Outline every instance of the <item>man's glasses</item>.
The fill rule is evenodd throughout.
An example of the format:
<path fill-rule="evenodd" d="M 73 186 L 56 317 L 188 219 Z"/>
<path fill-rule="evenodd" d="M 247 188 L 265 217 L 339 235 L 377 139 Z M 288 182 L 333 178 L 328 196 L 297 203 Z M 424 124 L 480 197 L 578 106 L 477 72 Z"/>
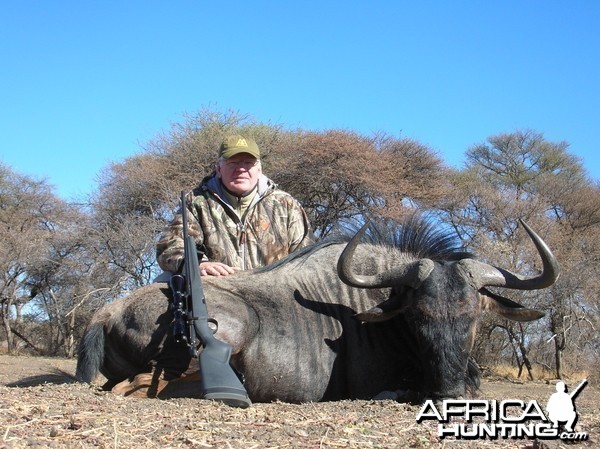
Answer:
<path fill-rule="evenodd" d="M 249 169 L 255 166 L 259 163 L 259 159 L 255 159 L 251 160 L 227 160 L 225 161 L 225 165 L 229 168 L 240 168 Z"/>

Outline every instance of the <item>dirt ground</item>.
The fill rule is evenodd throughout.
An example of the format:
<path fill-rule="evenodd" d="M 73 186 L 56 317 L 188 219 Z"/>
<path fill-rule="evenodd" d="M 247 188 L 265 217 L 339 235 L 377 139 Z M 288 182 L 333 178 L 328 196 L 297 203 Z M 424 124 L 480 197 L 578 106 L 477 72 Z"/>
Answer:
<path fill-rule="evenodd" d="M 511 439 L 504 438 L 468 440 L 451 437 L 439 439 L 437 420 L 415 421 L 422 406 L 386 401 L 344 401 L 325 403 L 289 404 L 280 403 L 256 404 L 246 409 L 238 409 L 204 400 L 192 399 L 159 400 L 124 397 L 100 390 L 98 386 L 83 385 L 74 381 L 75 360 L 0 355 L 0 448 L 48 447 L 53 448 L 191 448 L 211 447 L 218 448 L 447 448 L 525 448 L 540 449 L 600 447 L 600 390 L 589 383 L 577 398 L 576 403 L 579 419 L 575 430 L 588 433 L 588 440 L 574 443 L 559 440 Z M 501 400 L 505 399 L 536 400 L 543 407 L 554 390 L 554 382 L 520 382 L 489 378 L 483 380 L 479 399 Z"/>

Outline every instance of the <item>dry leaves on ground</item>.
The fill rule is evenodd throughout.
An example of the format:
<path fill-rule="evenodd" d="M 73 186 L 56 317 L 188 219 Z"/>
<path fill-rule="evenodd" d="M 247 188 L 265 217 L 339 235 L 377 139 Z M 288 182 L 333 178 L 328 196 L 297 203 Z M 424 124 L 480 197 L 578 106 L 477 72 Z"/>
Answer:
<path fill-rule="evenodd" d="M 209 401 L 194 399 L 177 399 L 167 400 L 128 398 L 101 391 L 98 387 L 76 383 L 71 379 L 75 362 L 71 360 L 0 356 L 0 448 L 50 447 L 55 448 L 97 447 L 104 448 L 173 448 L 205 447 L 224 448 L 396 448 L 525 448 L 596 447 L 600 433 L 599 390 L 589 385 L 576 401 L 580 415 L 578 430 L 589 432 L 589 440 L 575 445 L 554 441 L 511 440 L 507 439 L 466 441 L 451 438 L 441 439 L 437 436 L 437 421 L 425 421 L 418 424 L 415 418 L 421 406 L 387 401 L 344 401 L 325 403 L 291 404 L 278 403 L 256 404 L 247 409 L 237 409 Z M 519 398 L 525 401 L 534 399 L 545 403 L 554 385 L 543 383 L 520 383 L 485 380 L 482 387 L 482 398 L 491 399 Z"/>

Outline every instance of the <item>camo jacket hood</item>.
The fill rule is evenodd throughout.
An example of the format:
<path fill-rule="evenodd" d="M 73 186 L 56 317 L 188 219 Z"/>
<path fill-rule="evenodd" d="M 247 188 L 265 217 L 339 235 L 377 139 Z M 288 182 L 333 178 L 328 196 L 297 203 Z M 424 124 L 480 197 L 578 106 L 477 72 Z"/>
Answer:
<path fill-rule="evenodd" d="M 188 209 L 188 223 L 189 235 L 194 237 L 198 251 L 202 253 L 204 260 L 216 261 L 246 270 L 266 265 L 282 258 L 294 251 L 307 245 L 313 241 L 312 233 L 306 213 L 298 202 L 289 194 L 277 188 L 273 181 L 264 175 L 259 178 L 256 192 L 243 217 L 238 216 L 235 207 L 227 202 L 222 184 L 214 173 L 202 181 L 199 187 L 192 191 Z M 183 260 L 182 217 L 180 211 L 165 230 L 157 243 L 157 261 L 163 270 L 173 272 L 178 270 Z"/>

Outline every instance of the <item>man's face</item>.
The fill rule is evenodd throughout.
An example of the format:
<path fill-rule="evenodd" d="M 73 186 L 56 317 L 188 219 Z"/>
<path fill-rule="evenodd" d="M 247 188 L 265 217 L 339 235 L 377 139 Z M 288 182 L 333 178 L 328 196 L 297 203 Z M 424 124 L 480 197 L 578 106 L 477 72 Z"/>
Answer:
<path fill-rule="evenodd" d="M 224 186 L 232 193 L 240 196 L 250 191 L 255 187 L 262 172 L 260 161 L 255 158 L 251 155 L 247 153 L 239 153 L 226 160 L 221 160 L 217 165 L 216 169 L 217 175 L 221 180 Z"/>

